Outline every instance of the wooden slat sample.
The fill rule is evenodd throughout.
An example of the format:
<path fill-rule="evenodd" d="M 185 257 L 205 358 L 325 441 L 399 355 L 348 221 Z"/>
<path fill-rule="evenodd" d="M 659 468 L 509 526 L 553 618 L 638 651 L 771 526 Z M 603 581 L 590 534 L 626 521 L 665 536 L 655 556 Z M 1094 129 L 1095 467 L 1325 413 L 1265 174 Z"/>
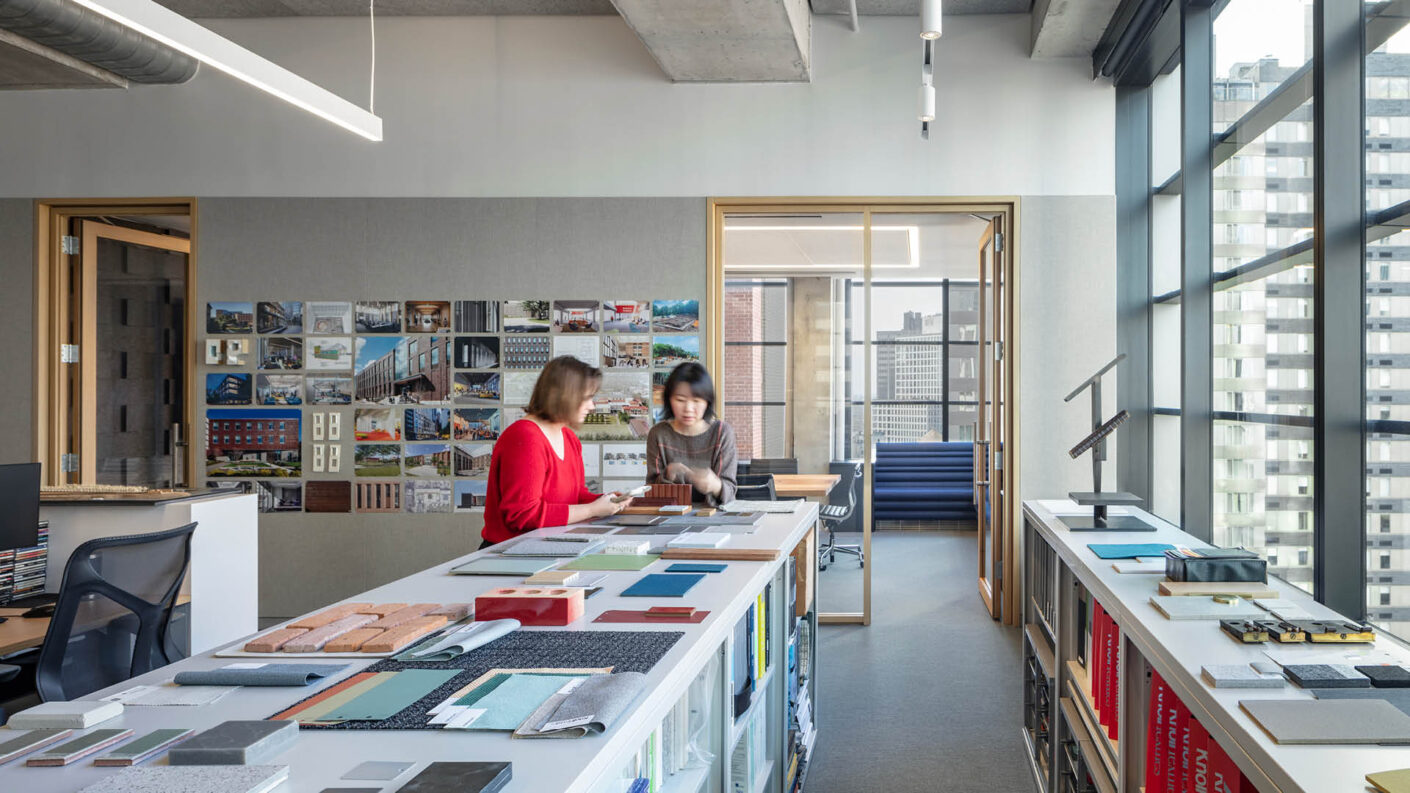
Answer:
<path fill-rule="evenodd" d="M 661 555 L 662 559 L 693 560 L 748 561 L 772 561 L 778 558 L 780 551 L 773 549 L 738 549 L 716 548 L 666 548 Z"/>
<path fill-rule="evenodd" d="M 352 483 L 348 481 L 305 481 L 304 486 L 304 512 L 315 513 L 346 513 L 352 511 Z"/>
<path fill-rule="evenodd" d="M 305 653 L 319 651 L 329 642 L 352 630 L 366 626 L 376 618 L 371 615 L 352 614 L 306 633 L 287 642 L 282 648 L 284 652 Z"/>
<path fill-rule="evenodd" d="M 309 629 L 299 628 L 284 628 L 257 637 L 246 643 L 243 648 L 246 652 L 272 653 L 279 651 L 287 642 L 307 633 Z"/>
<path fill-rule="evenodd" d="M 358 628 L 345 633 L 329 642 L 324 646 L 323 651 L 331 653 L 356 652 L 369 640 L 378 636 L 384 632 L 381 628 Z"/>
<path fill-rule="evenodd" d="M 358 613 L 373 606 L 372 603 L 358 602 L 341 604 L 290 623 L 285 627 L 311 629 L 321 627 L 342 618 Z"/>
<path fill-rule="evenodd" d="M 386 631 L 382 635 L 363 644 L 362 651 L 372 653 L 396 652 L 429 633 L 446 624 L 449 620 L 443 615 L 421 617 Z"/>
<path fill-rule="evenodd" d="M 1159 584 L 1160 594 L 1166 596 L 1200 596 L 1231 595 L 1248 599 L 1278 597 L 1278 592 L 1264 583 L 1254 582 L 1184 582 L 1164 581 Z"/>

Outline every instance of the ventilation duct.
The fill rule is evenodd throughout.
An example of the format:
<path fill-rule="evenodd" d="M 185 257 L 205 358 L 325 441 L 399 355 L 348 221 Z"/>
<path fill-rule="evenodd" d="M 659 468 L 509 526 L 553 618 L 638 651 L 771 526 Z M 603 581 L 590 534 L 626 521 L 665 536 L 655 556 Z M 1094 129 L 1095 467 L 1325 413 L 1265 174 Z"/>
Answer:
<path fill-rule="evenodd" d="M 0 28 L 121 76 L 134 83 L 167 84 L 187 82 L 196 74 L 199 65 L 196 60 L 87 9 L 65 0 L 0 0 Z"/>

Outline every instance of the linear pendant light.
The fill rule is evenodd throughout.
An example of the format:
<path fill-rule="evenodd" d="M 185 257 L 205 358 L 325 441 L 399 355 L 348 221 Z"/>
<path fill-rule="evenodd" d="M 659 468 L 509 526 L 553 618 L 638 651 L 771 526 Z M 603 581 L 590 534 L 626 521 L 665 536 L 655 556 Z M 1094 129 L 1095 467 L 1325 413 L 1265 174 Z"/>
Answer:
<path fill-rule="evenodd" d="M 150 0 L 72 0 L 80 5 L 190 56 L 204 63 L 371 141 L 382 141 L 382 122 L 381 118 L 190 20 Z"/>

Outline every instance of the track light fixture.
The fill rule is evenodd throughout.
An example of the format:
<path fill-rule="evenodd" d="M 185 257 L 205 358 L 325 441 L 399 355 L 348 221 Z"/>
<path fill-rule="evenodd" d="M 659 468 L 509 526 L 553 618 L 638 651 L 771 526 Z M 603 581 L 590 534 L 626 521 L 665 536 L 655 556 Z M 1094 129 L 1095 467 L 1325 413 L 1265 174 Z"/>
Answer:
<path fill-rule="evenodd" d="M 935 120 L 936 108 L 936 95 L 934 85 L 925 81 L 920 87 L 920 94 L 918 119 L 923 122 L 932 122 Z"/>
<path fill-rule="evenodd" d="M 921 30 L 920 35 L 922 39 L 932 40 L 940 38 L 942 34 L 942 5 L 941 0 L 921 0 Z"/>

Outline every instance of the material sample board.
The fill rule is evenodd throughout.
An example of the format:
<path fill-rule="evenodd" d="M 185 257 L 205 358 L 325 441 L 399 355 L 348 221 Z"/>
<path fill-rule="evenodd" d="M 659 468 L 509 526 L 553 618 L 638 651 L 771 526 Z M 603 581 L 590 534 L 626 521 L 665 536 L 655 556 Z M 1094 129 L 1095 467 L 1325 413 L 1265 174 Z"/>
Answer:
<path fill-rule="evenodd" d="M 1301 699 L 1295 700 L 1241 700 L 1239 706 L 1279 744 L 1410 745 L 1410 717 L 1384 700 Z"/>

